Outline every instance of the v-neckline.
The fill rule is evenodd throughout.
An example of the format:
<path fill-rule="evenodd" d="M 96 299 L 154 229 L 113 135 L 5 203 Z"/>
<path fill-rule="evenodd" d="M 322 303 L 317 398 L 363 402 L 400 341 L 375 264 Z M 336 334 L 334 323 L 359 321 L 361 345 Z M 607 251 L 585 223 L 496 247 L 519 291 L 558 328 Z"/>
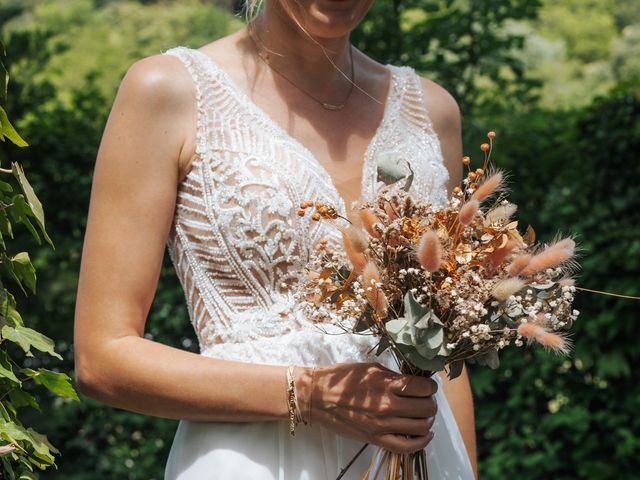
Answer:
<path fill-rule="evenodd" d="M 346 202 L 337 187 L 332 176 L 327 169 L 312 151 L 299 140 L 292 135 L 261 107 L 257 104 L 241 89 L 233 78 L 207 54 L 197 49 L 191 49 L 198 55 L 219 74 L 231 90 L 252 113 L 258 117 L 282 138 L 289 142 L 303 154 L 311 159 L 328 181 L 341 204 L 342 212 L 347 213 Z M 389 81 L 382 115 L 374 133 L 370 139 L 364 151 L 362 162 L 359 194 L 354 201 L 359 202 L 364 200 L 369 161 L 378 137 L 389 116 L 394 97 L 395 84 L 397 80 L 393 65 L 388 64 L 384 66 L 389 70 Z"/>

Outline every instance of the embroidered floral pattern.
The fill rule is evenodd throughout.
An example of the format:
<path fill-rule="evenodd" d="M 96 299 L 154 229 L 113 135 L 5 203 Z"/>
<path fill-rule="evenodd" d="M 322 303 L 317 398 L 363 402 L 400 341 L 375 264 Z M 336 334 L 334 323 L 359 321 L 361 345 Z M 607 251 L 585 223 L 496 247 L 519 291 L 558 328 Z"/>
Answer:
<path fill-rule="evenodd" d="M 203 53 L 182 46 L 164 52 L 179 58 L 189 71 L 196 85 L 197 123 L 196 155 L 190 171 L 178 189 L 174 221 L 167 243 L 176 271 L 184 289 L 191 321 L 197 334 L 202 353 L 247 361 L 302 361 L 283 346 L 294 343 L 307 350 L 322 343 L 338 356 L 331 361 L 361 360 L 371 344 L 368 338 L 345 335 L 331 336 L 331 348 L 319 328 L 301 315 L 290 295 L 314 245 L 323 237 L 338 239 L 338 234 L 327 222 L 313 222 L 308 216 L 300 217 L 296 213 L 301 200 L 321 201 L 335 205 L 344 214 L 345 206 L 328 173 L 306 148 L 290 136 L 237 88 L 230 77 Z M 379 185 L 376 178 L 376 157 L 387 155 L 412 159 L 416 177 L 412 187 L 435 203 L 446 203 L 445 184 L 449 176 L 443 164 L 438 138 L 433 130 L 424 103 L 418 77 L 411 68 L 390 66 L 392 80 L 383 119 L 366 151 L 361 189 L 364 200 L 371 199 Z M 268 356 L 260 354 L 261 345 L 271 350 L 281 337 L 282 352 Z M 322 362 L 322 355 L 306 352 L 308 362 Z"/>

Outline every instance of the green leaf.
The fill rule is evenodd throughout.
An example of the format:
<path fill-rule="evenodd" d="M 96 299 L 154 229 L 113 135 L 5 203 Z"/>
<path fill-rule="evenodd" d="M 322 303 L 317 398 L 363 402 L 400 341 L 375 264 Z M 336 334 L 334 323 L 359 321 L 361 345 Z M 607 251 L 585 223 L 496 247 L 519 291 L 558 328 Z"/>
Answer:
<path fill-rule="evenodd" d="M 500 364 L 498 352 L 496 349 L 492 349 L 485 352 L 474 357 L 473 358 L 479 365 L 483 366 L 487 366 L 493 369 L 497 369 Z"/>
<path fill-rule="evenodd" d="M 0 40 L 0 101 L 5 102 L 7 98 L 7 91 L 9 79 L 9 75 L 4 64 L 3 60 L 6 56 L 6 51 L 3 43 Z"/>
<path fill-rule="evenodd" d="M 0 317 L 5 324 L 12 326 L 23 325 L 24 323 L 19 313 L 16 309 L 16 304 L 15 299 L 2 285 L 0 280 Z"/>
<path fill-rule="evenodd" d="M 390 320 L 385 323 L 385 327 L 388 332 L 392 334 L 398 334 L 404 330 L 407 325 L 407 321 L 403 318 L 398 319 L 394 319 Z"/>
<path fill-rule="evenodd" d="M 415 366 L 421 369 L 426 371 L 437 372 L 443 370 L 446 362 L 446 358 L 442 356 L 436 356 L 430 359 L 428 359 L 419 354 L 416 350 L 412 350 L 405 353 L 409 361 Z"/>
<path fill-rule="evenodd" d="M 464 365 L 464 360 L 458 360 L 449 364 L 448 379 L 452 380 L 458 377 L 462 372 Z"/>
<path fill-rule="evenodd" d="M 34 396 L 24 391 L 19 388 L 14 388 L 7 394 L 12 404 L 17 408 L 28 406 L 30 406 L 40 411 L 40 407 Z"/>
<path fill-rule="evenodd" d="M 79 401 L 79 398 L 72 385 L 70 377 L 63 373 L 54 372 L 40 367 L 37 371 L 27 368 L 20 370 L 33 380 L 38 384 L 42 385 L 53 393 L 59 396 Z"/>
<path fill-rule="evenodd" d="M 26 227 L 39 244 L 41 243 L 39 235 L 36 229 L 29 218 L 33 216 L 32 208 L 22 194 L 16 194 L 12 199 L 12 203 L 7 208 L 13 218 L 14 222 L 21 223 L 26 226 Z"/>
<path fill-rule="evenodd" d="M 34 267 L 27 252 L 21 252 L 11 258 L 14 270 L 16 274 L 34 294 L 36 289 L 36 272 Z"/>
<path fill-rule="evenodd" d="M 7 192 L 12 192 L 13 190 L 13 189 L 12 185 L 6 182 L 2 181 L 0 181 L 0 191 Z"/>
<path fill-rule="evenodd" d="M 28 181 L 22 168 L 18 163 L 14 162 L 12 164 L 12 169 L 15 176 L 20 184 L 28 203 L 42 233 L 46 241 L 53 247 L 53 243 L 46 231 L 45 224 L 44 211 L 42 205 Z"/>
<path fill-rule="evenodd" d="M 5 141 L 5 138 L 7 138 L 13 143 L 19 147 L 25 147 L 29 145 L 22 139 L 13 126 L 10 122 L 6 112 L 2 106 L 0 106 L 0 141 Z"/>
<path fill-rule="evenodd" d="M 61 360 L 62 358 L 54 349 L 55 345 L 54 341 L 46 336 L 37 331 L 27 327 L 21 326 L 12 327 L 8 326 L 4 326 L 1 331 L 2 337 L 19 345 L 25 352 L 29 352 L 32 347 L 38 350 L 49 354 Z"/>
<path fill-rule="evenodd" d="M 25 290 L 20 277 L 19 277 L 16 272 L 12 261 L 3 251 L 0 255 L 0 263 L 4 271 L 7 275 L 10 278 L 19 286 L 22 292 L 26 295 L 26 290 Z"/>
<path fill-rule="evenodd" d="M 34 450 L 38 455 L 38 457 L 43 459 L 50 465 L 54 465 L 54 458 L 52 454 L 59 454 L 58 450 L 50 444 L 46 436 L 34 431 L 32 428 L 26 429 L 22 426 L 11 421 L 0 421 L 0 437 L 14 444 L 21 441 L 27 442 Z"/>
<path fill-rule="evenodd" d="M 390 341 L 386 337 L 382 337 L 377 346 L 377 348 L 375 354 L 377 356 L 381 355 L 384 351 L 388 349 L 391 345 Z"/>
<path fill-rule="evenodd" d="M 7 235 L 13 239 L 13 234 L 11 222 L 10 222 L 6 211 L 3 207 L 0 211 L 0 231 L 2 234 Z"/>
<path fill-rule="evenodd" d="M 12 382 L 22 385 L 20 381 L 15 375 L 12 369 L 12 367 L 7 354 L 4 350 L 0 350 L 0 377 L 6 378 Z"/>

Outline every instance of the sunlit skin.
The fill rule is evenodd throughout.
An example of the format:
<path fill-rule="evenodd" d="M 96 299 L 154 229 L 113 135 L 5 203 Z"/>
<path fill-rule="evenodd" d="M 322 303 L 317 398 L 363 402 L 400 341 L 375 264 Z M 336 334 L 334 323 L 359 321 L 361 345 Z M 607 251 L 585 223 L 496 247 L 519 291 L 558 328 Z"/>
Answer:
<path fill-rule="evenodd" d="M 75 324 L 76 375 L 81 392 L 111 405 L 149 415 L 203 421 L 233 421 L 286 420 L 288 413 L 285 397 L 285 376 L 283 367 L 223 361 L 180 350 L 143 338 L 145 323 L 155 291 L 174 210 L 177 186 L 187 173 L 194 154 L 195 124 L 195 89 L 191 78 L 177 58 L 157 55 L 143 59 L 132 65 L 122 82 L 107 123 L 96 162 L 78 291 Z M 363 154 L 381 119 L 389 83 L 388 69 L 354 49 L 353 56 L 356 85 L 342 111 L 328 111 L 264 64 L 245 29 L 204 46 L 200 50 L 214 60 L 252 100 L 293 137 L 304 145 L 328 171 L 347 206 L 359 197 Z M 428 444 L 436 406 L 432 396 L 437 385 L 431 380 L 400 375 L 373 364 L 339 364 L 315 370 L 312 421 L 337 432 L 399 452 L 412 452 Z M 333 67 L 327 56 L 345 73 L 350 74 L 349 35 L 369 9 L 371 1 L 349 0 L 269 1 L 255 23 L 254 33 L 270 54 L 271 64 L 294 83 L 323 101 L 342 103 L 350 90 L 349 81 Z M 455 101 L 443 88 L 423 78 L 423 91 L 450 175 L 450 189 L 461 181 L 460 113 Z M 465 371 L 458 379 L 443 384 L 475 469 L 475 440 L 472 399 Z M 309 405 L 311 370 L 298 366 L 294 372 L 302 405 Z M 300 21 L 307 33 L 303 33 L 295 22 Z"/>

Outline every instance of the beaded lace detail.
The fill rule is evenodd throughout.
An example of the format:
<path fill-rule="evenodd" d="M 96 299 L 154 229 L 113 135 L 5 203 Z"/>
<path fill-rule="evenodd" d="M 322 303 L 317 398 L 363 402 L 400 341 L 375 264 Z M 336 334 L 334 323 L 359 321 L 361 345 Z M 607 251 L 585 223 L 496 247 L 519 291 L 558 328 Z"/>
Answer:
<path fill-rule="evenodd" d="M 371 345 L 371 338 L 346 334 L 330 335 L 332 325 L 319 326 L 308 321 L 296 307 L 293 292 L 314 245 L 323 237 L 338 240 L 336 229 L 325 222 L 313 222 L 308 215 L 299 218 L 296 211 L 302 199 L 332 203 L 344 214 L 345 205 L 326 170 L 307 148 L 288 134 L 238 88 L 226 72 L 199 50 L 177 47 L 164 52 L 180 59 L 193 78 L 196 89 L 197 123 L 195 156 L 189 172 L 178 188 L 174 219 L 167 243 L 169 252 L 184 290 L 191 322 L 196 332 L 202 354 L 238 360 L 271 363 L 304 362 L 308 364 L 365 360 Z M 415 172 L 412 190 L 438 204 L 445 204 L 448 173 L 443 163 L 439 142 L 426 111 L 419 78 L 411 68 L 388 65 L 392 76 L 383 118 L 365 152 L 361 189 L 363 200 L 371 200 L 381 185 L 376 179 L 376 161 L 388 155 L 409 160 Z"/>

